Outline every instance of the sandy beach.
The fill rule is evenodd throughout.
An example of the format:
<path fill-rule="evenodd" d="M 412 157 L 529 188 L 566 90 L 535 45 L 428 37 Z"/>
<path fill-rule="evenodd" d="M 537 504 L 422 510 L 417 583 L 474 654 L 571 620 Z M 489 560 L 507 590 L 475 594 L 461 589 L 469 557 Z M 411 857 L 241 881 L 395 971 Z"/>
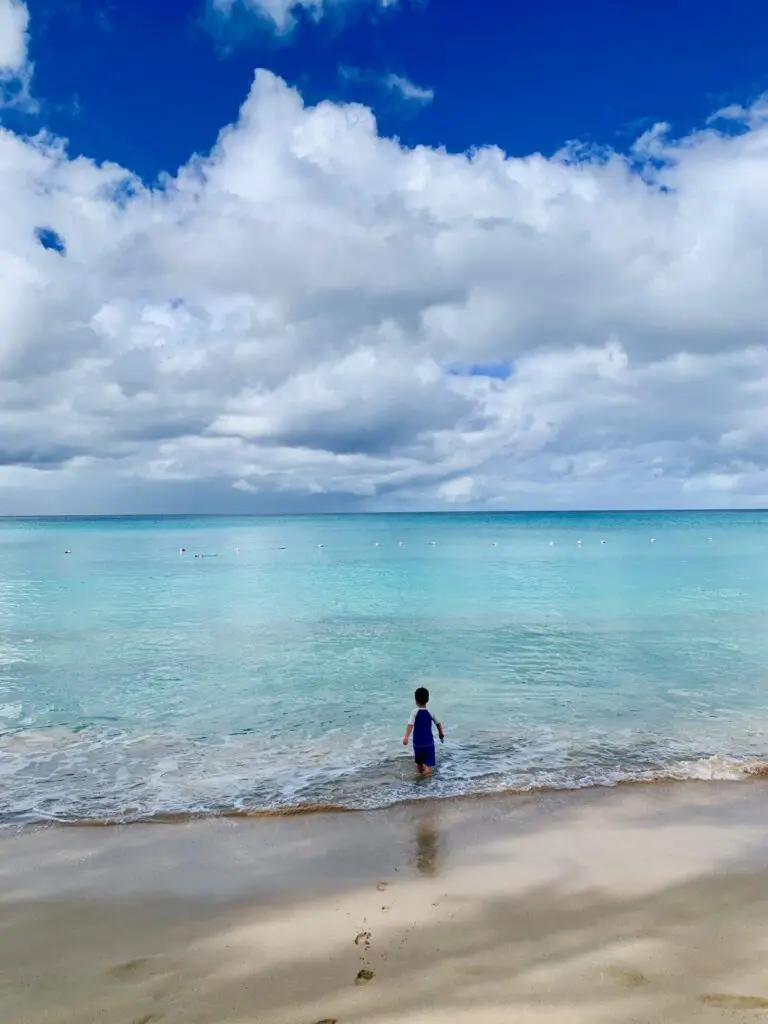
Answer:
<path fill-rule="evenodd" d="M 768 786 L 755 783 L 692 783 L 414 804 L 377 812 L 103 828 L 55 828 L 4 837 L 0 842 L 0 1021 L 29 1024 L 320 1024 L 438 1024 L 472 1024 L 753 1020 L 768 1010 L 768 845 L 765 841 Z"/>

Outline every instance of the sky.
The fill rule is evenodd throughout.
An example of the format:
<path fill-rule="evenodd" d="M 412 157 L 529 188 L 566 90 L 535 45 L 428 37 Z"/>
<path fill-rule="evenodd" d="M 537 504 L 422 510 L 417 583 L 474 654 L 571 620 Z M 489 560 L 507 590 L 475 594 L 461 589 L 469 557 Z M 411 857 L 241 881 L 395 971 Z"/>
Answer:
<path fill-rule="evenodd" d="M 670 3 L 421 0 L 0 0 L 0 514 L 44 514 L 762 507 L 768 503 L 768 11 L 758 0 L 736 0 L 727 11 L 687 0 Z"/>

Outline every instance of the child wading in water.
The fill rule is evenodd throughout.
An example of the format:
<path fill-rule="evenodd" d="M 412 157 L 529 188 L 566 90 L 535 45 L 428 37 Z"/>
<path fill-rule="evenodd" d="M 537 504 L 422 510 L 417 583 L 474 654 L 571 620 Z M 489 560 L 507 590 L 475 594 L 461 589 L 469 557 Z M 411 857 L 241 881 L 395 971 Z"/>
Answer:
<path fill-rule="evenodd" d="M 413 738 L 414 759 L 419 773 L 426 776 L 431 776 L 435 764 L 435 748 L 432 728 L 435 724 L 441 742 L 444 742 L 444 731 L 442 725 L 431 713 L 427 708 L 430 696 L 428 690 L 420 686 L 415 692 L 416 709 L 412 712 L 402 743 L 407 746 L 412 734 Z"/>

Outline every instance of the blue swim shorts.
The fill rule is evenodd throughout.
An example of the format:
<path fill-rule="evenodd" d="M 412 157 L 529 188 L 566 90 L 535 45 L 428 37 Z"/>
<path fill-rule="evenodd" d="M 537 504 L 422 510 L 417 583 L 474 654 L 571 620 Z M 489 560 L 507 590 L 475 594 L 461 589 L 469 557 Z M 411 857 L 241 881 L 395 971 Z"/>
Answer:
<path fill-rule="evenodd" d="M 428 767 L 434 767 L 436 762 L 435 748 L 434 744 L 422 746 L 414 746 L 414 758 L 416 765 Z"/>

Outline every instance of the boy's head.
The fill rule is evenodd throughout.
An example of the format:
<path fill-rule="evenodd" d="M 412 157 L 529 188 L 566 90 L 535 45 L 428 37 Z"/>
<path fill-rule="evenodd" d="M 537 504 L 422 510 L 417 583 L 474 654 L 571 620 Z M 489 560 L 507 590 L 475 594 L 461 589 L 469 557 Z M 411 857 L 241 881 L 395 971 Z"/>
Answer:
<path fill-rule="evenodd" d="M 420 707 L 424 707 L 428 704 L 430 695 L 428 689 L 424 687 L 420 687 L 416 689 L 414 696 L 416 704 Z"/>

